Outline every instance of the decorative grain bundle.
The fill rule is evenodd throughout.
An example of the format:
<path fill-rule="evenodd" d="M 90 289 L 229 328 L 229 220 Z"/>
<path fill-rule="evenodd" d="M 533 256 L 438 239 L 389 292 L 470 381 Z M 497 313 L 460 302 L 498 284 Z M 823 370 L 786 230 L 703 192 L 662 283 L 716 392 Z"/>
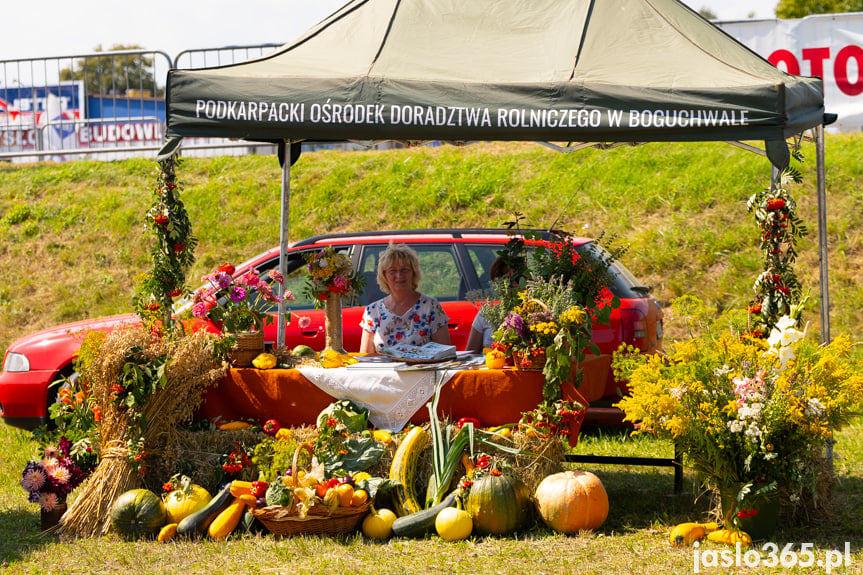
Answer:
<path fill-rule="evenodd" d="M 110 508 L 114 500 L 125 491 L 141 486 L 141 471 L 148 460 L 159 456 L 160 447 L 169 443 L 178 425 L 189 422 L 200 404 L 205 388 L 224 376 L 225 368 L 219 365 L 213 354 L 213 336 L 205 334 L 192 334 L 173 340 L 162 340 L 140 326 L 113 331 L 106 337 L 96 358 L 83 368 L 82 376 L 88 380 L 102 414 L 101 429 L 101 461 L 61 520 L 60 531 L 71 536 L 83 537 L 104 535 L 110 530 Z M 142 384 L 150 393 L 123 400 L 135 395 L 128 388 L 130 380 Z M 137 379 L 130 379 L 130 373 L 136 374 Z"/>

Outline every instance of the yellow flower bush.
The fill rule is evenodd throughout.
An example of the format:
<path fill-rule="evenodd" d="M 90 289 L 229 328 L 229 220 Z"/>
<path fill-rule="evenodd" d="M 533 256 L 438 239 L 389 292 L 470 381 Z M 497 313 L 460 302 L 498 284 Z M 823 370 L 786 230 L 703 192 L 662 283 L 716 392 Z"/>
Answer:
<path fill-rule="evenodd" d="M 666 355 L 645 356 L 623 346 L 615 355 L 613 366 L 618 377 L 627 380 L 630 393 L 616 405 L 625 412 L 625 420 L 636 423 L 636 433 L 650 433 L 673 440 L 684 453 L 686 463 L 699 473 L 706 487 L 722 492 L 765 493 L 782 487 L 799 496 L 806 487 L 813 488 L 814 472 L 808 466 L 814 452 L 821 450 L 833 433 L 846 423 L 863 397 L 863 367 L 851 356 L 855 343 L 843 334 L 825 346 L 814 343 L 799 329 L 797 320 L 784 315 L 766 340 L 742 337 L 732 330 L 716 330 L 716 323 L 704 323 L 704 333 L 670 345 Z"/>

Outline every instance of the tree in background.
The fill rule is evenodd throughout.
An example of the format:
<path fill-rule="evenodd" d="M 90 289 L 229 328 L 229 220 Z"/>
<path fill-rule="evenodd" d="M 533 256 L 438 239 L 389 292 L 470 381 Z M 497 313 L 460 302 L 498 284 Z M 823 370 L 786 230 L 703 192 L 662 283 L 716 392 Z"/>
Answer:
<path fill-rule="evenodd" d="M 141 50 L 140 46 L 114 45 L 105 56 L 91 56 L 79 59 L 69 68 L 65 68 L 60 71 L 60 81 L 80 80 L 84 82 L 87 93 L 91 95 L 124 95 L 133 90 L 145 95 L 155 95 L 156 87 L 153 72 L 153 59 L 139 54 L 110 54 L 110 52 Z M 100 44 L 94 51 L 98 53 L 104 52 Z"/>
<path fill-rule="evenodd" d="M 779 0 L 778 4 L 775 11 L 777 17 L 786 19 L 801 18 L 813 14 L 819 14 L 863 11 L 863 0 Z"/>

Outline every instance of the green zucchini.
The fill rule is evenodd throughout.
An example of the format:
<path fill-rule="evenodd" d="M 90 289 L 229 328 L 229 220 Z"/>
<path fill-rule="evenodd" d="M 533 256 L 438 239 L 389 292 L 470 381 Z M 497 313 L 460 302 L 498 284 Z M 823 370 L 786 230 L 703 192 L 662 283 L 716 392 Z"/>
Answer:
<path fill-rule="evenodd" d="M 439 512 L 448 507 L 455 507 L 457 502 L 458 490 L 454 490 L 439 504 L 432 507 L 397 518 L 393 523 L 392 527 L 393 535 L 401 537 L 422 537 L 435 530 L 435 520 Z"/>
<path fill-rule="evenodd" d="M 177 536 L 183 536 L 193 538 L 199 538 L 206 535 L 209 526 L 219 513 L 230 505 L 234 498 L 230 491 L 230 482 L 222 490 L 217 493 L 204 508 L 182 519 L 178 525 L 177 530 Z"/>

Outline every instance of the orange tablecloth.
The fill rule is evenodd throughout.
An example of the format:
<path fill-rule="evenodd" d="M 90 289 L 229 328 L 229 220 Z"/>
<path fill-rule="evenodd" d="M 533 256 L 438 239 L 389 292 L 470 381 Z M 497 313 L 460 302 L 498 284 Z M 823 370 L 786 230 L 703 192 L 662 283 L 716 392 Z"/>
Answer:
<path fill-rule="evenodd" d="M 283 426 L 313 425 L 320 411 L 338 399 L 321 390 L 296 370 L 283 370 L 231 369 L 215 388 L 208 389 L 197 415 L 199 419 L 221 416 L 225 420 L 245 419 L 249 418 L 263 420 L 274 418 Z M 457 371 L 441 390 L 438 408 L 439 415 L 454 420 L 464 417 L 477 418 L 484 427 L 517 422 L 524 411 L 532 410 L 541 402 L 544 377 L 541 372 L 481 369 Z M 588 402 L 570 384 L 563 387 L 564 399 L 576 400 L 586 406 Z M 428 409 L 423 403 L 409 421 L 418 424 L 429 421 Z M 362 371 L 357 371 L 357 377 L 363 377 Z"/>

